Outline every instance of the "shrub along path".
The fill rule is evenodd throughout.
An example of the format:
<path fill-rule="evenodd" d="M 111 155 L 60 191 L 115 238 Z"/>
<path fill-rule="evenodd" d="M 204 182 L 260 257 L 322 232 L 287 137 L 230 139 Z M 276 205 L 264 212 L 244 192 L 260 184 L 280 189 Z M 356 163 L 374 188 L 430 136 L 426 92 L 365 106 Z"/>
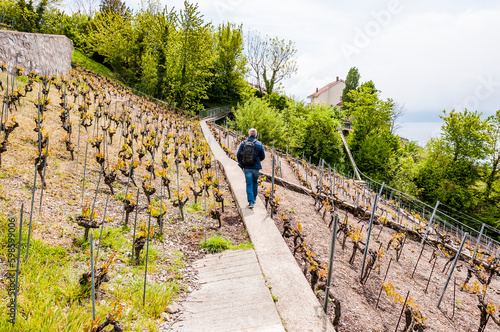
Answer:
<path fill-rule="evenodd" d="M 210 256 L 196 263 L 202 287 L 190 295 L 184 304 L 186 310 L 191 312 L 183 315 L 183 320 L 174 325 L 175 331 L 192 330 L 204 330 L 233 331 L 237 330 L 284 331 L 283 326 L 289 331 L 334 331 L 333 327 L 324 314 L 321 306 L 272 220 L 269 216 L 262 201 L 257 199 L 254 210 L 248 209 L 243 173 L 236 163 L 227 156 L 212 135 L 205 121 L 201 121 L 202 130 L 214 156 L 223 168 L 255 250 L 227 253 Z M 269 289 L 263 287 L 264 277 Z M 275 307 L 268 304 L 275 300 Z M 260 299 L 253 305 L 255 299 Z M 255 326 L 260 323 L 265 325 Z"/>

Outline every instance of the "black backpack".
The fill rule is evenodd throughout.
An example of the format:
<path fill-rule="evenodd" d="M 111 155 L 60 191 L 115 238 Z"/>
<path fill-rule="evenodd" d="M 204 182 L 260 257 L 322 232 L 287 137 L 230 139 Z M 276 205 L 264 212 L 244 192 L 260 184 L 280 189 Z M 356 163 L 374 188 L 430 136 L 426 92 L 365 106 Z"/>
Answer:
<path fill-rule="evenodd" d="M 244 143 L 241 154 L 241 163 L 243 167 L 248 166 L 246 167 L 253 166 L 257 161 L 257 153 L 256 153 L 254 144 L 256 140 L 252 141 L 246 140 Z"/>

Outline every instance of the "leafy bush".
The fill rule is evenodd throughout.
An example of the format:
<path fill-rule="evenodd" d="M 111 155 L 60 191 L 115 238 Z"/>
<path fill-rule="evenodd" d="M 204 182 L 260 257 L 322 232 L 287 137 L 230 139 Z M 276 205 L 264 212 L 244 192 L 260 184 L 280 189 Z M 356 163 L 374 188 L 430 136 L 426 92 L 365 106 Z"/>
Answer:
<path fill-rule="evenodd" d="M 221 252 L 230 248 L 232 244 L 230 241 L 218 236 L 213 236 L 205 241 L 201 241 L 199 244 L 201 248 L 207 252 L 213 253 L 220 252 Z"/>
<path fill-rule="evenodd" d="M 250 128 L 256 128 L 258 132 L 258 139 L 265 143 L 272 144 L 273 140 L 276 144 L 280 144 L 284 143 L 284 136 L 286 127 L 281 113 L 275 109 L 269 106 L 265 100 L 255 97 L 251 97 L 244 103 L 239 105 L 237 109 L 233 111 L 238 129 L 242 130 L 245 136 Z"/>

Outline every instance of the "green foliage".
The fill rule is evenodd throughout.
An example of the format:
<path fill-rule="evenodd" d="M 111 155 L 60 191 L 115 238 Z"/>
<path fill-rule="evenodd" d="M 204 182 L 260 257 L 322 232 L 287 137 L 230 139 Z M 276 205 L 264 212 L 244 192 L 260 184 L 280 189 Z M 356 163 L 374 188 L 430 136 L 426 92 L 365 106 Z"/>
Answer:
<path fill-rule="evenodd" d="M 460 160 L 464 160 L 477 165 L 480 160 L 486 157 L 490 142 L 489 119 L 485 120 L 481 120 L 481 113 L 475 112 L 470 112 L 466 109 L 462 112 L 457 112 L 453 110 L 448 114 L 443 110 L 444 115 L 440 116 L 445 122 L 442 127 L 443 136 L 442 137 L 442 152 L 452 157 L 453 162 Z"/>
<path fill-rule="evenodd" d="M 177 281 L 167 282 L 163 282 L 149 281 L 146 290 L 146 306 L 142 306 L 142 296 L 144 284 L 144 278 L 134 278 L 136 279 L 127 280 L 122 287 L 116 287 L 114 296 L 123 300 L 127 307 L 134 308 L 125 314 L 125 320 L 132 320 L 143 315 L 156 319 L 175 298 L 180 289 L 180 286 Z"/>
<path fill-rule="evenodd" d="M 285 110 L 285 108 L 289 107 L 289 101 L 287 97 L 276 92 L 272 92 L 264 95 L 263 98 L 268 102 L 270 106 L 278 110 L 283 111 Z"/>
<path fill-rule="evenodd" d="M 130 10 L 126 5 L 124 1 L 118 0 L 102 0 L 101 3 L 100 8 L 101 12 L 111 11 L 122 16 L 129 16 L 131 11 Z"/>
<path fill-rule="evenodd" d="M 352 67 L 349 71 L 345 81 L 345 87 L 342 94 L 342 100 L 344 104 L 347 102 L 353 102 L 353 100 L 349 93 L 351 91 L 358 89 L 359 83 L 360 75 L 357 68 L 356 67 Z"/>
<path fill-rule="evenodd" d="M 79 50 L 75 49 L 73 52 L 72 57 L 72 62 L 84 68 L 92 71 L 104 76 L 108 77 L 113 78 L 114 75 L 112 71 L 108 68 L 103 65 L 92 60 L 87 57 L 81 52 Z"/>
<path fill-rule="evenodd" d="M 346 114 L 352 117 L 352 122 L 354 131 L 348 138 L 349 146 L 357 165 L 361 171 L 380 181 L 387 181 L 387 167 L 391 159 L 395 158 L 400 146 L 399 139 L 390 132 L 393 115 L 392 109 L 394 104 L 391 99 L 384 101 L 379 99 L 378 92 L 375 88 L 373 82 L 370 81 L 363 84 L 356 90 L 353 90 L 348 94 L 353 101 L 344 103 L 346 107 Z"/>
<path fill-rule="evenodd" d="M 344 155 L 343 150 L 343 145 L 340 136 L 337 131 L 341 125 L 339 118 L 340 110 L 337 108 L 333 108 L 323 104 L 310 105 L 309 111 L 304 118 L 300 129 L 293 133 L 299 137 L 301 143 L 300 150 L 318 160 L 322 158 L 329 162 L 342 163 Z"/>
<path fill-rule="evenodd" d="M 213 64 L 212 70 L 213 75 L 210 79 L 211 85 L 207 92 L 210 101 L 222 104 L 235 104 L 242 100 L 243 91 L 247 88 L 247 84 L 244 78 L 246 71 L 246 61 L 243 52 L 243 37 L 242 26 L 237 26 L 229 22 L 224 24 L 219 25 L 214 33 L 215 49 L 217 56 Z"/>
<path fill-rule="evenodd" d="M 237 128 L 241 129 L 245 133 L 252 127 L 257 129 L 261 141 L 270 145 L 274 142 L 275 146 L 284 148 L 288 146 L 291 152 L 302 154 L 303 152 L 317 160 L 322 158 L 329 162 L 342 163 L 344 158 L 343 146 L 340 136 L 337 131 L 340 127 L 344 114 L 340 109 L 321 104 L 307 105 L 301 101 L 297 101 L 272 93 L 265 96 L 261 99 L 254 97 L 249 98 L 246 102 L 233 111 Z M 280 105 L 281 109 L 271 106 L 269 104 Z"/>
<path fill-rule="evenodd" d="M 241 243 L 237 245 L 231 245 L 229 249 L 232 250 L 239 250 L 248 249 L 252 249 L 254 248 L 253 244 L 249 241 L 243 243 Z"/>
<path fill-rule="evenodd" d="M 427 145 L 427 158 L 422 164 L 415 182 L 422 190 L 422 198 L 428 201 L 434 201 L 438 200 L 452 207 L 467 213 L 490 209 L 479 208 L 480 202 L 482 175 L 486 166 L 483 161 L 491 152 L 492 143 L 491 139 L 495 136 L 493 128 L 490 124 L 491 118 L 481 120 L 481 113 L 466 110 L 459 112 L 453 110 L 447 115 L 446 110 L 441 118 L 445 121 L 442 127 L 443 136 L 431 140 Z M 490 177 L 486 176 L 487 182 Z"/>
<path fill-rule="evenodd" d="M 138 57 L 134 55 L 134 48 L 136 44 L 134 32 L 131 21 L 126 19 L 122 16 L 114 12 L 109 11 L 102 13 L 97 13 L 94 18 L 89 24 L 89 31 L 87 37 L 88 42 L 91 45 L 92 51 L 104 57 L 106 63 L 121 77 L 126 80 L 133 74 L 128 71 L 128 69 Z"/>
<path fill-rule="evenodd" d="M 199 212 L 204 210 L 204 206 L 199 203 L 192 202 L 192 203 L 186 205 L 185 210 L 187 212 L 192 213 Z"/>
<path fill-rule="evenodd" d="M 490 118 L 490 143 L 488 147 L 488 163 L 486 164 L 485 175 L 486 188 L 484 196 L 487 199 L 495 200 L 500 201 L 500 179 L 499 175 L 500 161 L 500 109 L 495 115 Z M 493 184 L 497 184 L 496 191 Z M 495 195 L 491 196 L 492 192 Z M 492 196 L 496 196 L 496 198 Z"/>
<path fill-rule="evenodd" d="M 244 103 L 239 105 L 237 109 L 233 110 L 237 127 L 245 133 L 247 133 L 249 129 L 256 128 L 258 132 L 258 139 L 263 142 L 270 143 L 274 141 L 278 145 L 284 144 L 285 124 L 281 113 L 275 109 L 269 106 L 265 100 L 255 97 L 251 97 Z"/>
<path fill-rule="evenodd" d="M 214 236 L 210 238 L 209 238 L 205 241 L 201 241 L 199 244 L 201 249 L 205 250 L 204 251 L 212 253 L 221 252 L 230 248 L 232 244 L 231 243 L 230 241 L 218 236 Z"/>
<path fill-rule="evenodd" d="M 415 180 L 418 174 L 418 164 L 421 158 L 421 156 L 416 148 L 416 144 L 412 142 L 407 146 L 405 145 L 400 151 L 400 155 L 393 155 L 389 160 L 387 167 L 387 178 L 390 179 L 388 185 L 391 187 L 415 197 L 418 197 L 420 193 L 420 188 L 417 187 Z"/>

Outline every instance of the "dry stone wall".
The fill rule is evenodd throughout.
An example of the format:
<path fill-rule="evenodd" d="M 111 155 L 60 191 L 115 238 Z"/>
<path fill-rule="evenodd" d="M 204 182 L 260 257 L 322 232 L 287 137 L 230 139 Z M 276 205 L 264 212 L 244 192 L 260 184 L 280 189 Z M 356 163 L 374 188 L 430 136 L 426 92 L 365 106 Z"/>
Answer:
<path fill-rule="evenodd" d="M 27 70 L 34 70 L 37 74 L 55 75 L 63 75 L 71 70 L 71 63 L 73 47 L 70 39 L 62 35 L 52 35 L 0 30 L 0 63 L 5 62 L 9 70 L 16 66 L 19 66 Z"/>

